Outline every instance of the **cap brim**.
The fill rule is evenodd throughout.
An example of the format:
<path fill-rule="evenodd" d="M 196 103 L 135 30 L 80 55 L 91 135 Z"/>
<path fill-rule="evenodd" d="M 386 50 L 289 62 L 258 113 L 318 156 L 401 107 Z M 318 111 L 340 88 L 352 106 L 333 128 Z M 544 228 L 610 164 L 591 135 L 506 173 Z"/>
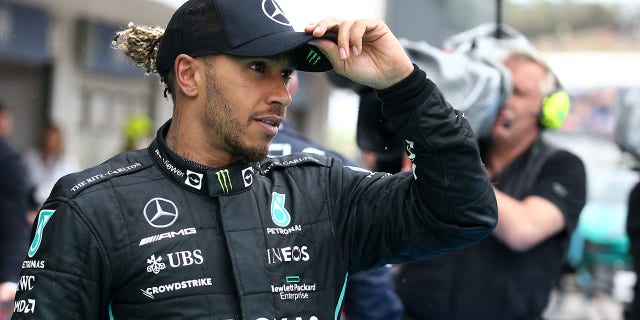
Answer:
<path fill-rule="evenodd" d="M 294 54 L 294 66 L 296 70 L 311 72 L 324 72 L 332 70 L 333 66 L 323 53 L 316 47 L 308 43 L 313 40 L 315 36 L 301 32 L 281 32 L 268 35 L 242 44 L 230 49 L 224 51 L 225 54 L 248 57 L 265 57 L 274 56 L 290 52 Z"/>

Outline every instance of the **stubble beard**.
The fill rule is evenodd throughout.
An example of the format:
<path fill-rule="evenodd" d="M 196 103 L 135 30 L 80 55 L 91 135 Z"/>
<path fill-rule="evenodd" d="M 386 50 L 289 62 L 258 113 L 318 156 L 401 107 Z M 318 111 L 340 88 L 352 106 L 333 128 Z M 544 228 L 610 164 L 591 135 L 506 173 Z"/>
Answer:
<path fill-rule="evenodd" d="M 253 147 L 244 142 L 246 135 L 243 131 L 243 128 L 247 128 L 253 120 L 249 119 L 243 124 L 236 116 L 235 110 L 228 100 L 220 91 L 220 89 L 215 80 L 215 73 L 212 62 L 207 63 L 207 97 L 203 116 L 203 120 L 207 126 L 212 129 L 217 137 L 222 137 L 228 152 L 235 156 L 238 156 L 249 162 L 255 162 L 260 161 L 266 158 L 268 154 L 268 143 L 263 147 Z"/>

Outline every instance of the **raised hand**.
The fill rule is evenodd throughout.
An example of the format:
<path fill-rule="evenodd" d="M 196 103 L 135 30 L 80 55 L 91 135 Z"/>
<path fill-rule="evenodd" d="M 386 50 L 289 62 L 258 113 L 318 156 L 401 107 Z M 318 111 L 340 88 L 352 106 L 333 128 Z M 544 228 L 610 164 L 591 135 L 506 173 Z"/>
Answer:
<path fill-rule="evenodd" d="M 383 21 L 378 19 L 364 20 L 344 20 L 336 17 L 332 17 L 309 25 L 305 28 L 305 32 L 310 33 L 317 37 L 332 35 L 337 38 L 337 43 L 326 39 L 317 39 L 312 42 L 324 53 L 334 66 L 334 70 L 339 74 L 344 76 L 355 82 L 377 89 L 385 89 L 399 82 L 408 76 L 413 70 L 413 66 L 400 43 Z"/>

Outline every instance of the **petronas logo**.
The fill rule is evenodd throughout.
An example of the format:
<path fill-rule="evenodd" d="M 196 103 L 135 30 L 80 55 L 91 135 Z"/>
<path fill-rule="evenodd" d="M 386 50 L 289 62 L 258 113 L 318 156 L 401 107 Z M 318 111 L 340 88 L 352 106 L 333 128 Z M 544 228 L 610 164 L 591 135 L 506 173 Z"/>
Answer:
<path fill-rule="evenodd" d="M 224 170 L 217 171 L 216 174 L 219 184 L 221 187 L 223 192 L 225 193 L 229 193 L 232 189 L 232 184 L 229 171 L 228 169 L 224 169 Z"/>
<path fill-rule="evenodd" d="M 318 53 L 312 49 L 311 48 L 306 58 L 306 61 L 310 64 L 315 66 L 321 59 L 322 58 L 319 53 Z"/>
<path fill-rule="evenodd" d="M 36 231 L 32 242 L 28 251 L 28 256 L 33 257 L 38 250 L 40 245 L 42 241 L 44 227 L 48 222 L 56 210 L 42 210 L 38 216 L 37 223 Z"/>
<path fill-rule="evenodd" d="M 285 207 L 286 195 L 275 192 L 272 193 L 271 209 L 271 213 L 272 221 L 277 225 L 281 227 L 285 227 L 289 225 L 291 221 L 291 217 L 289 213 Z"/>

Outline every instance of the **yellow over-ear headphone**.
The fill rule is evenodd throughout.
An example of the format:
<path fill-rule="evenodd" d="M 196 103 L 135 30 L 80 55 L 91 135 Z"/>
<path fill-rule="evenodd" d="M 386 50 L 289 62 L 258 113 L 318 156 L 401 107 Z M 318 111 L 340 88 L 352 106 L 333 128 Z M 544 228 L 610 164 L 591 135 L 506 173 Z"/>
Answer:
<path fill-rule="evenodd" d="M 556 78 L 554 91 L 543 98 L 542 102 L 541 111 L 538 120 L 541 126 L 548 129 L 556 129 L 560 127 L 569 113 L 570 107 L 570 96 L 563 90 L 561 85 L 557 78 Z"/>

